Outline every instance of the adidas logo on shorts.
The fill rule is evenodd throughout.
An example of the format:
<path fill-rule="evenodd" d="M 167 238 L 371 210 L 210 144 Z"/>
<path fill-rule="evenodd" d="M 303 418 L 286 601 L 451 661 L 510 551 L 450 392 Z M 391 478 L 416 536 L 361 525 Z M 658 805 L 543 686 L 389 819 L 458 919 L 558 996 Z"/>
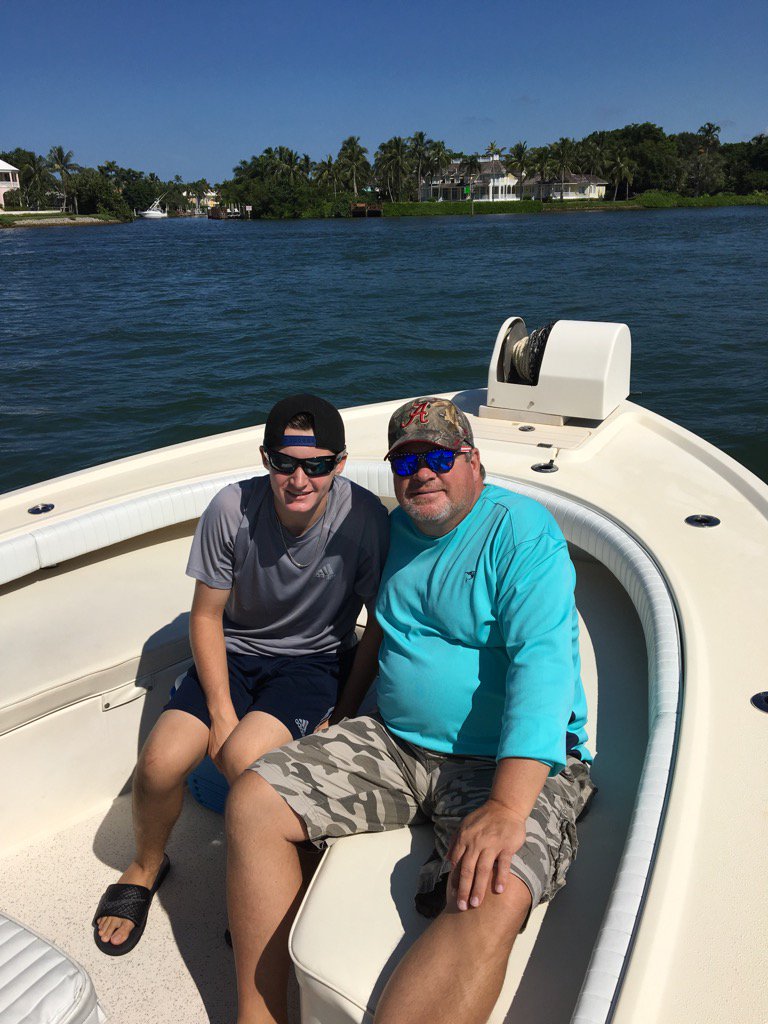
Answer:
<path fill-rule="evenodd" d="M 308 720 L 296 718 L 295 723 L 299 729 L 302 736 L 305 736 L 309 724 Z"/>

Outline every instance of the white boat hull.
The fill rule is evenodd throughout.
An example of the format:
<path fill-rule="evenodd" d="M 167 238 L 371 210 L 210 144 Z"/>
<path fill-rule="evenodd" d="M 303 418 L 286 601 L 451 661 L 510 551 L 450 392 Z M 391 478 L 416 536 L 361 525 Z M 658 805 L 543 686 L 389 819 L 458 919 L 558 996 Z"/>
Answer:
<path fill-rule="evenodd" d="M 601 792 L 583 829 L 582 847 L 568 885 L 541 923 L 534 944 L 518 943 L 509 999 L 516 1015 L 534 1024 L 568 1021 L 586 976 L 578 1020 L 630 1024 L 714 1020 L 726 1024 L 766 1020 L 766 906 L 760 868 L 768 842 L 768 822 L 754 791 L 763 776 L 768 719 L 749 704 L 768 658 L 764 613 L 768 598 L 768 487 L 712 446 L 646 410 L 624 401 L 602 424 L 553 426 L 471 417 L 487 472 L 599 513 L 658 567 L 648 593 L 657 589 L 672 609 L 676 637 L 658 631 L 656 612 L 642 601 L 644 575 L 632 581 L 572 522 L 564 524 L 576 559 L 585 673 L 599 689 L 598 755 L 595 770 Z M 104 882 L 113 880 L 130 847 L 125 789 L 139 748 L 189 652 L 186 629 L 192 584 L 183 574 L 190 538 L 201 509 L 224 481 L 253 475 L 264 428 L 255 427 L 143 454 L 0 497 L 0 647 L 4 652 L 4 683 L 0 705 L 0 775 L 15 781 L 0 796 L 6 851 L 0 872 L 0 906 L 41 931 L 76 935 L 72 951 L 94 977 L 97 992 L 114 987 L 116 974 L 91 942 L 88 923 Z M 203 964 L 232 981 L 230 954 L 208 956 L 207 944 L 218 944 L 222 907 L 215 905 L 213 935 L 199 927 L 209 916 L 210 887 L 189 890 L 196 860 L 220 851 L 221 823 L 216 818 L 198 850 L 185 846 L 178 854 L 179 898 L 170 875 L 122 990 L 104 1002 L 127 1024 L 143 1022 L 147 1012 L 131 998 L 142 972 L 150 970 L 169 1001 L 165 1017 L 188 1022 L 220 1016 Z M 386 495 L 381 463 L 387 420 L 401 400 L 344 411 L 350 455 L 359 464 L 359 481 Z M 78 841 L 83 858 L 66 882 L 67 902 L 48 886 L 83 819 L 90 819 Z M 679 693 L 657 687 L 659 658 L 673 658 L 678 641 L 685 655 Z M 312 971 L 312 902 L 293 944 L 305 974 Z M 487 398 L 481 390 L 455 396 L 471 416 Z M 691 528 L 685 518 L 707 512 L 722 520 L 715 529 Z M 27 510 L 42 501 L 55 505 L 48 515 L 30 517 Z M 532 468 L 546 458 L 558 471 L 543 475 Z M 201 932 L 205 946 L 191 953 L 191 932 Z M 593 949 L 602 949 L 593 975 L 586 970 Z M 183 992 L 170 983 L 181 974 L 191 983 Z M 321 1004 L 314 990 L 307 997 L 308 1013 Z M 654 723 L 661 718 L 665 727 L 655 740 Z M 350 1017 L 337 999 L 339 1021 Z M 637 850 L 624 842 L 639 836 Z M 82 906 L 71 905 L 82 888 Z"/>

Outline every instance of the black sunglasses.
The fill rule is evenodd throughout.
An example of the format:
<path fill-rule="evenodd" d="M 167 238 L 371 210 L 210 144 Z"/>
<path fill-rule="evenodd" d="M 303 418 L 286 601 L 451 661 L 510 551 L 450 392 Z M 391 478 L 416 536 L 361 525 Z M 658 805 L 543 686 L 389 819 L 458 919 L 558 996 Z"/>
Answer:
<path fill-rule="evenodd" d="M 344 459 L 347 452 L 343 451 L 334 455 L 318 456 L 300 459 L 277 451 L 270 450 L 265 448 L 264 453 L 267 461 L 271 468 L 281 475 L 292 475 L 300 466 L 307 477 L 314 478 L 326 476 L 333 472 L 334 468 Z"/>
<path fill-rule="evenodd" d="M 389 458 L 393 473 L 401 477 L 406 477 L 415 474 L 424 464 L 434 473 L 447 473 L 454 467 L 456 454 L 466 454 L 472 451 L 471 447 L 463 446 L 456 451 L 445 449 L 436 449 L 420 453 L 392 454 Z"/>

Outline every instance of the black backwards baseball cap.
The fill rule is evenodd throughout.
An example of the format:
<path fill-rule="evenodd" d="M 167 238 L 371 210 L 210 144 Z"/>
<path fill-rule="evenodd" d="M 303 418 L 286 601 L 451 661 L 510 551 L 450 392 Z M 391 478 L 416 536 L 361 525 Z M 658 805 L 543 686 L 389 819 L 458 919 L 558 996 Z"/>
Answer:
<path fill-rule="evenodd" d="M 264 448 L 277 450 L 287 446 L 284 435 L 285 428 L 292 419 L 302 413 L 311 415 L 314 423 L 314 434 L 300 437 L 292 437 L 290 443 L 294 445 L 300 441 L 302 446 L 315 447 L 339 453 L 345 449 L 345 432 L 343 420 L 338 410 L 332 404 L 317 396 L 310 394 L 297 394 L 286 397 L 275 404 L 267 417 L 264 436 Z"/>

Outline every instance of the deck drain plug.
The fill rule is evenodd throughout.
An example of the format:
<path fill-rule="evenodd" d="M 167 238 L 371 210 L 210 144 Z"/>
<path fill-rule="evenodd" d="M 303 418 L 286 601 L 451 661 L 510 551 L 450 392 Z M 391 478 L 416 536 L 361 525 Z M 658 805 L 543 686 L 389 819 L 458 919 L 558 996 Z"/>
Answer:
<path fill-rule="evenodd" d="M 553 459 L 546 463 L 537 463 L 531 466 L 531 469 L 540 473 L 553 473 L 558 471 L 559 467 L 555 465 L 554 457 Z"/>
<path fill-rule="evenodd" d="M 756 708 L 761 711 L 768 713 L 768 691 L 755 694 L 751 699 L 751 704 Z"/>
<path fill-rule="evenodd" d="M 50 503 L 41 503 L 28 509 L 28 513 L 34 515 L 38 515 L 47 513 L 54 509 L 54 504 Z"/>
<path fill-rule="evenodd" d="M 714 516 L 706 514 L 697 514 L 686 517 L 685 523 L 692 526 L 701 528 L 714 527 L 720 524 L 720 519 Z"/>

